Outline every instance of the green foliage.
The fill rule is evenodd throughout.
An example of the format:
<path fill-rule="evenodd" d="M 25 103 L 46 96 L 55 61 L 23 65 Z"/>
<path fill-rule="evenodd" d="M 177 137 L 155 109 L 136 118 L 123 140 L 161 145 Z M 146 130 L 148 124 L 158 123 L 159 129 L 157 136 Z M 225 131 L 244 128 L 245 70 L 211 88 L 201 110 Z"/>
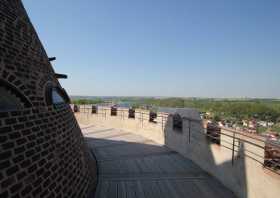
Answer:
<path fill-rule="evenodd" d="M 272 131 L 277 132 L 280 136 L 280 124 L 277 124 L 272 127 Z"/>
<path fill-rule="evenodd" d="M 276 100 L 263 99 L 241 100 L 232 100 L 226 99 L 222 100 L 208 99 L 197 99 L 169 98 L 163 99 L 147 98 L 142 101 L 143 104 L 161 107 L 184 107 L 195 108 L 202 112 L 210 112 L 217 116 L 221 117 L 224 119 L 239 121 L 243 119 L 253 119 L 271 121 L 275 122 L 280 121 L 280 101 Z"/>
<path fill-rule="evenodd" d="M 138 104 L 132 104 L 131 108 L 135 109 L 140 108 L 140 105 Z"/>
<path fill-rule="evenodd" d="M 219 115 L 217 114 L 215 115 L 214 115 L 213 119 L 216 123 L 217 122 L 221 121 L 221 119 Z"/>
<path fill-rule="evenodd" d="M 71 101 L 73 102 L 71 103 L 79 105 L 88 104 L 98 104 L 103 103 L 103 100 L 101 99 L 76 99 Z"/>
<path fill-rule="evenodd" d="M 261 134 L 266 132 L 268 128 L 266 127 L 258 127 L 257 129 L 257 133 Z"/>
<path fill-rule="evenodd" d="M 236 100 L 224 99 L 220 100 L 216 99 L 202 99 L 192 98 L 188 99 L 180 98 L 166 98 L 162 99 L 152 98 L 145 98 L 138 101 L 133 97 L 133 101 L 138 104 L 155 106 L 158 107 L 178 107 L 176 108 L 186 107 L 195 108 L 202 112 L 211 112 L 215 116 L 228 120 L 233 120 L 239 122 L 244 119 L 253 119 L 269 121 L 276 122 L 280 122 L 280 101 L 271 99 L 242 99 Z"/>
<path fill-rule="evenodd" d="M 147 98 L 142 101 L 143 104 L 156 106 L 161 107 L 170 107 L 183 108 L 185 106 L 184 99 L 180 98 L 173 98 L 161 99 Z"/>
<path fill-rule="evenodd" d="M 213 119 L 218 121 L 222 119 L 239 123 L 242 125 L 241 121 L 244 119 L 254 119 L 258 120 L 271 121 L 276 123 L 280 123 L 280 100 L 268 99 L 233 99 L 235 100 L 227 99 L 214 99 L 192 98 L 160 98 L 134 97 L 115 97 L 113 102 L 117 103 L 122 102 L 130 103 L 132 107 L 137 108 L 147 106 L 151 109 L 155 109 L 158 107 L 166 107 L 181 108 L 185 107 L 194 108 L 198 109 L 201 112 L 211 112 Z M 81 98 L 71 101 L 75 104 L 98 104 L 104 102 L 102 98 L 86 99 Z"/>

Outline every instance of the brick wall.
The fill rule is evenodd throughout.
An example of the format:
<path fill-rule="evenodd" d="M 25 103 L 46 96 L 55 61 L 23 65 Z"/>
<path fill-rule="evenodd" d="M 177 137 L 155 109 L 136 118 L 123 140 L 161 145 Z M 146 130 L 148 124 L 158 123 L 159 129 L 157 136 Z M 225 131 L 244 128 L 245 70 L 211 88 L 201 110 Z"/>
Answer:
<path fill-rule="evenodd" d="M 50 82 L 57 86 L 60 86 L 54 75 L 54 71 L 48 59 L 48 57 L 31 23 L 20 0 L 1 0 L 0 3 L 0 78 L 8 82 L 12 85 L 17 88 L 31 101 L 33 106 L 45 106 L 44 95 L 45 97 L 44 90 L 46 82 Z"/>
<path fill-rule="evenodd" d="M 86 197 L 95 189 L 96 183 L 96 163 L 90 156 L 88 149 L 85 144 L 79 127 L 68 104 L 47 106 L 46 101 L 46 86 L 50 84 L 55 87 L 61 87 L 58 81 L 55 77 L 54 72 L 47 55 L 32 25 L 20 0 L 0 0 L 0 83 L 4 82 L 16 89 L 26 100 L 28 105 L 18 111 L 0 112 L 0 197 L 75 197 Z"/>
<path fill-rule="evenodd" d="M 51 107 L 44 109 L 33 108 L 18 112 L 0 113 L 1 120 L 0 127 L 0 141 L 1 145 L 0 158 L 0 174 L 1 192 L 3 197 L 11 197 L 11 195 L 19 195 L 27 198 L 30 194 L 34 197 L 82 197 L 87 194 L 89 189 L 94 187 L 94 172 L 90 170 L 89 166 L 94 167 L 94 163 L 89 160 L 89 153 L 84 151 L 86 150 L 80 130 L 69 106 L 64 106 L 58 107 Z"/>

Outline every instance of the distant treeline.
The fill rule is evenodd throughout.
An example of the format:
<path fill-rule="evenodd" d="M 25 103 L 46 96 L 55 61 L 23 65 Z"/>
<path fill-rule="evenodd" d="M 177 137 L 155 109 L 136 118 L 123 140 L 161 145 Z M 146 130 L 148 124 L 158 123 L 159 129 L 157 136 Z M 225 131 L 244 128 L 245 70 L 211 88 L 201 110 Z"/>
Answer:
<path fill-rule="evenodd" d="M 268 100 L 264 99 L 264 100 L 259 99 L 251 100 L 231 100 L 223 99 L 225 100 L 207 99 L 190 99 L 176 98 L 156 99 L 152 98 L 148 98 L 143 100 L 143 104 L 145 104 L 162 107 L 176 107 L 181 108 L 186 107 L 195 108 L 202 112 L 210 112 L 217 116 L 227 119 L 236 119 L 238 120 L 255 118 L 259 120 L 263 120 L 276 122 L 280 122 L 280 101 L 274 100 Z"/>
<path fill-rule="evenodd" d="M 101 98 L 97 98 L 95 99 L 74 99 L 70 102 L 73 104 L 81 105 L 86 104 L 99 104 L 104 102 Z"/>
<path fill-rule="evenodd" d="M 185 108 L 183 107 L 195 108 L 202 112 L 210 112 L 217 117 L 220 117 L 224 119 L 236 120 L 249 119 L 255 118 L 259 120 L 278 122 L 280 122 L 280 101 L 272 99 L 233 99 L 235 100 L 227 99 L 208 99 L 192 98 L 188 99 L 184 98 L 166 98 L 158 99 L 160 98 L 128 97 L 121 97 L 116 99 L 116 101 L 125 102 L 130 102 L 134 108 L 145 106 L 160 107 L 164 107 Z M 103 98 L 96 98 L 92 99 L 76 99 L 71 102 L 77 104 L 99 104 L 104 102 Z"/>

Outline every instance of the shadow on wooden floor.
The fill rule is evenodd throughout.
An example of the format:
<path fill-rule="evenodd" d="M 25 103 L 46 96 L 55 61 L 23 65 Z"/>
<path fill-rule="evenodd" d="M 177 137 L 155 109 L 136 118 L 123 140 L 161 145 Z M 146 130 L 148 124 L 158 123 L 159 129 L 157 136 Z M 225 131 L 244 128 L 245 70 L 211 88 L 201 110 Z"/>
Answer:
<path fill-rule="evenodd" d="M 92 152 L 96 156 L 98 163 L 98 184 L 95 198 L 132 198 L 136 197 L 151 198 L 183 198 L 187 197 L 194 198 L 213 198 L 232 198 L 236 196 L 217 180 L 211 176 L 190 160 L 183 157 L 179 154 L 171 150 L 164 146 L 159 145 L 152 141 L 129 132 L 111 128 L 96 128 L 93 126 L 83 130 L 84 135 L 87 143 Z"/>

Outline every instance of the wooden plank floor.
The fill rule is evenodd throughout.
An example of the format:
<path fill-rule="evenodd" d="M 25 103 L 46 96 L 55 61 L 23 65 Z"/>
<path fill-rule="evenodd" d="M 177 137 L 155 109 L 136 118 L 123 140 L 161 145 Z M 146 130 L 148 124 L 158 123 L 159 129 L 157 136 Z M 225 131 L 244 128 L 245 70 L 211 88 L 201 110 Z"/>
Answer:
<path fill-rule="evenodd" d="M 94 126 L 81 126 L 83 133 L 90 148 L 94 153 L 98 162 L 99 179 L 95 198 L 204 198 L 232 198 L 235 196 L 215 179 L 209 175 L 191 161 L 174 152 L 163 146 L 159 145 L 152 141 L 126 131 L 110 128 Z"/>

